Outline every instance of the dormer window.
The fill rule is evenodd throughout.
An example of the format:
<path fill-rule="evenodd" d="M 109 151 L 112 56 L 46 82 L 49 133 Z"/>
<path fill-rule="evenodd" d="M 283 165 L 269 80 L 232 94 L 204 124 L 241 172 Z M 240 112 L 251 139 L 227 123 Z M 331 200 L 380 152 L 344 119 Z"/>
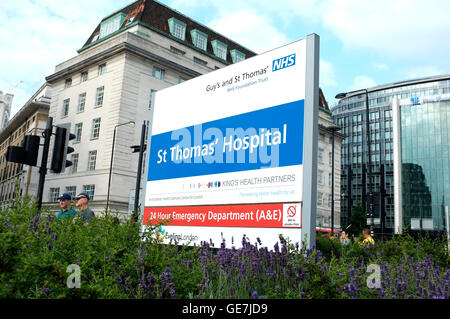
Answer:
<path fill-rule="evenodd" d="M 233 50 L 230 51 L 230 52 L 232 59 L 233 63 L 236 63 L 245 60 L 245 54 L 235 49 Z"/>
<path fill-rule="evenodd" d="M 192 41 L 195 47 L 199 48 L 202 50 L 206 51 L 207 47 L 207 35 L 204 33 L 196 29 L 195 29 L 191 31 L 191 33 Z"/>
<path fill-rule="evenodd" d="M 124 13 L 119 13 L 108 19 L 102 22 L 100 26 L 100 38 L 103 38 L 113 33 L 119 29 L 123 22 L 126 16 Z"/>
<path fill-rule="evenodd" d="M 170 33 L 177 38 L 184 41 L 185 39 L 186 23 L 174 18 L 170 18 L 168 21 Z"/>
<path fill-rule="evenodd" d="M 99 33 L 96 33 L 93 38 L 91 42 L 93 42 L 97 41 L 99 37 Z"/>
<path fill-rule="evenodd" d="M 134 19 L 135 19 L 135 15 L 132 15 L 128 20 L 125 25 L 126 26 L 131 25 L 129 24 L 133 23 Z"/>
<path fill-rule="evenodd" d="M 226 60 L 227 54 L 227 45 L 217 40 L 216 40 L 211 41 L 211 42 L 213 49 L 215 55 L 220 58 L 224 60 Z"/>

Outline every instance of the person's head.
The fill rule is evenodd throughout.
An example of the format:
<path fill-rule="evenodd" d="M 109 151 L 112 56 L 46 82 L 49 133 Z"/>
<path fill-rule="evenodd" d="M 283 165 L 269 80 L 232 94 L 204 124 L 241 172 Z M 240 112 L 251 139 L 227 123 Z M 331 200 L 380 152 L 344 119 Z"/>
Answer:
<path fill-rule="evenodd" d="M 63 211 L 67 209 L 68 209 L 69 206 L 72 199 L 71 195 L 67 193 L 65 193 L 58 197 L 60 207 Z"/>
<path fill-rule="evenodd" d="M 363 230 L 363 237 L 366 238 L 370 237 L 371 236 L 370 233 L 370 229 L 366 228 L 364 229 Z"/>
<path fill-rule="evenodd" d="M 89 196 L 88 194 L 83 192 L 83 193 L 78 194 L 75 198 L 76 200 L 76 206 L 81 209 L 83 209 L 87 208 L 89 200 Z"/>
<path fill-rule="evenodd" d="M 341 237 L 344 238 L 348 238 L 348 234 L 346 230 L 342 230 Z"/>

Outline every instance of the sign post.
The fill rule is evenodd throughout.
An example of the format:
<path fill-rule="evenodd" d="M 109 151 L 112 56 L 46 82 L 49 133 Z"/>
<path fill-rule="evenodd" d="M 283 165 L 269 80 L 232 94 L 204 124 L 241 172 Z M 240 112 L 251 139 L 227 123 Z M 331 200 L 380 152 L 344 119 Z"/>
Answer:
<path fill-rule="evenodd" d="M 143 226 L 157 224 L 162 220 L 170 220 L 163 228 L 163 241 L 167 243 L 173 240 L 181 244 L 199 244 L 203 241 L 212 241 L 218 248 L 224 239 L 227 245 L 239 246 L 244 235 L 252 242 L 260 240 L 264 246 L 270 247 L 279 241 L 280 235 L 294 243 L 304 242 L 308 248 L 315 244 L 316 195 L 319 37 L 314 34 L 304 39 L 163 90 L 156 93 L 153 111 L 152 127 L 148 142 L 150 148 L 146 170 L 148 174 L 144 192 L 145 196 Z"/>
<path fill-rule="evenodd" d="M 450 254 L 450 206 L 446 206 L 445 209 L 446 228 L 448 243 L 448 254 Z"/>

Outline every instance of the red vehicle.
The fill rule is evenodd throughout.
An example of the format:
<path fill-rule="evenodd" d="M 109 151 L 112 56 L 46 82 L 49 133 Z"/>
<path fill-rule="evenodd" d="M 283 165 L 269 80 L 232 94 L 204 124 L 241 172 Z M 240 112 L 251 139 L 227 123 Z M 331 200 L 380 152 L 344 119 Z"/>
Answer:
<path fill-rule="evenodd" d="M 316 227 L 316 232 L 319 233 L 324 234 L 326 233 L 330 238 L 331 234 L 331 229 L 327 228 L 322 228 Z M 333 232 L 334 236 L 339 235 L 340 232 L 338 230 L 334 229 Z"/>

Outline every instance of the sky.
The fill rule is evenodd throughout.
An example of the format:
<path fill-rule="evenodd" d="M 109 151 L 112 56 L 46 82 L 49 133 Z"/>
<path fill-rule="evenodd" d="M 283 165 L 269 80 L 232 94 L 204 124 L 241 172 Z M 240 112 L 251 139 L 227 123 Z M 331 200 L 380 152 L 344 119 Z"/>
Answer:
<path fill-rule="evenodd" d="M 319 84 L 329 105 L 333 106 L 337 103 L 336 94 L 389 83 L 436 75 L 450 74 L 450 0 L 286 0 L 159 0 L 159 1 L 257 53 L 262 53 L 304 38 L 309 34 L 316 33 L 320 38 L 320 68 Z M 75 56 L 102 18 L 130 4 L 134 0 L 0 0 L 0 91 L 13 94 L 12 116 L 16 113 L 45 82 L 45 77 L 54 73 L 55 66 Z"/>

